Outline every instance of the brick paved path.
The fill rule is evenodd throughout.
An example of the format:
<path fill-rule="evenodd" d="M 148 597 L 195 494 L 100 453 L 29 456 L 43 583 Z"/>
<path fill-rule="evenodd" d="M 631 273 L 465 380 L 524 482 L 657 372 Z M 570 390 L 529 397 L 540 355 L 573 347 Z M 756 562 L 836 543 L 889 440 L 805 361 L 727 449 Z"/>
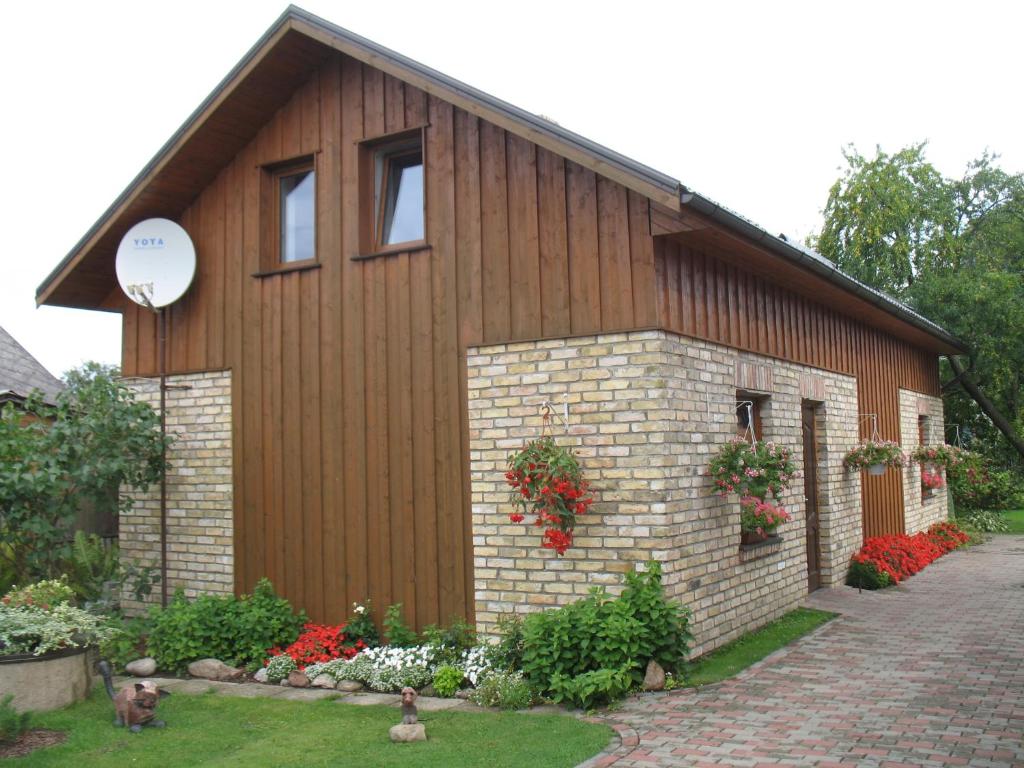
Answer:
<path fill-rule="evenodd" d="M 591 765 L 640 766 L 768 765 L 831 766 L 1024 766 L 1024 536 L 1001 536 L 978 548 L 948 554 L 897 588 L 873 593 L 847 588 L 819 591 L 808 600 L 808 605 L 843 614 L 816 633 L 771 656 L 733 680 L 695 691 L 678 691 L 633 699 L 610 716 L 617 722 L 624 742 L 614 753 L 596 758 Z"/>

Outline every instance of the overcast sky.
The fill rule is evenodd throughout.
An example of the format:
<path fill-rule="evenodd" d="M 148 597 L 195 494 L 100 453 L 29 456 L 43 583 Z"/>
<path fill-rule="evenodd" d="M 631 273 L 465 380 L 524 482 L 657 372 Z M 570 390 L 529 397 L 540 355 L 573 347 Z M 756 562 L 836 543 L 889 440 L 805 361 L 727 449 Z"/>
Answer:
<path fill-rule="evenodd" d="M 820 228 L 820 211 L 843 163 L 842 148 L 851 143 L 867 154 L 878 144 L 888 151 L 928 139 L 928 157 L 944 174 L 961 176 L 966 163 L 987 148 L 1000 154 L 1003 169 L 1024 171 L 1024 102 L 1021 98 L 1021 4 L 1013 3 L 809 2 L 805 3 L 569 2 L 337 2 L 305 0 L 303 8 L 659 169 L 766 227 L 801 239 Z M 165 141 L 286 7 L 282 1 L 90 2 L 20 3 L 6 6 L 0 69 L 5 117 L 0 124 L 6 174 L 0 193 L 3 228 L 0 252 L 0 323 L 56 375 L 88 359 L 117 363 L 120 355 L 119 315 L 34 307 L 35 289 Z"/>

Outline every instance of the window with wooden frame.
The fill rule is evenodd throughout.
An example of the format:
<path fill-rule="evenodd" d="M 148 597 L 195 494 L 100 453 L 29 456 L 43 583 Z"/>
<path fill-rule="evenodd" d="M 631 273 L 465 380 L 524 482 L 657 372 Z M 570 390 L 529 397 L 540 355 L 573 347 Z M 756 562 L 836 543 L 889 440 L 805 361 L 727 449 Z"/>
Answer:
<path fill-rule="evenodd" d="M 928 417 L 925 415 L 918 415 L 918 444 L 923 447 L 927 444 L 928 426 Z M 921 486 L 921 496 L 922 502 L 931 496 L 931 490 L 922 481 Z M 921 473 L 935 471 L 933 467 L 928 467 L 922 464 L 920 468 Z"/>
<path fill-rule="evenodd" d="M 423 246 L 425 239 L 425 188 L 422 129 L 366 142 L 362 148 L 361 249 L 364 255 L 404 250 Z"/>
<path fill-rule="evenodd" d="M 261 269 L 270 272 L 316 263 L 316 176 L 313 156 L 263 167 L 262 208 L 263 247 L 261 257 Z"/>

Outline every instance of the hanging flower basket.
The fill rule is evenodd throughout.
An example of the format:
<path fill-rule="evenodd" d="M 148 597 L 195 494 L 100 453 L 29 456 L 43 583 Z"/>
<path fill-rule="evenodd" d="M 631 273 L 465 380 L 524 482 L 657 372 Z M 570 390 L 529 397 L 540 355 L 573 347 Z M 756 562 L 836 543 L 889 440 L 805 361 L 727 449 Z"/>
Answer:
<path fill-rule="evenodd" d="M 505 478 L 512 490 L 510 499 L 515 510 L 509 516 L 513 523 L 522 522 L 527 514 L 535 515 L 534 525 L 543 528 L 542 547 L 555 550 L 561 556 L 571 545 L 577 517 L 586 513 L 593 501 L 588 494 L 588 485 L 575 457 L 571 451 L 558 445 L 551 436 L 543 436 L 525 445 L 523 449 L 510 457 Z"/>
<path fill-rule="evenodd" d="M 870 474 L 875 475 L 884 474 L 885 469 L 889 467 L 901 468 L 907 464 L 907 458 L 897 442 L 872 439 L 866 441 L 850 451 L 845 455 L 843 463 L 846 468 L 859 470 L 867 469 Z"/>
<path fill-rule="evenodd" d="M 741 515 L 741 543 L 748 544 L 762 541 L 775 534 L 778 527 L 789 520 L 790 516 L 782 507 L 751 496 L 746 496 L 740 499 Z"/>
<path fill-rule="evenodd" d="M 921 479 L 922 489 L 927 492 L 931 492 L 945 487 L 945 480 L 939 471 L 933 471 L 926 468 L 922 468 L 921 473 Z"/>
<path fill-rule="evenodd" d="M 789 449 L 770 442 L 752 444 L 741 438 L 735 438 L 724 446 L 710 463 L 707 473 L 713 480 L 716 494 L 724 497 L 736 492 L 740 497 L 741 544 L 751 544 L 763 541 L 775 533 L 777 527 L 791 518 L 781 506 L 768 501 L 769 495 L 777 501 L 797 474 Z"/>
<path fill-rule="evenodd" d="M 966 452 L 954 446 L 943 444 L 942 445 L 920 446 L 914 449 L 910 455 L 912 461 L 923 466 L 940 467 L 947 470 L 964 461 Z"/>

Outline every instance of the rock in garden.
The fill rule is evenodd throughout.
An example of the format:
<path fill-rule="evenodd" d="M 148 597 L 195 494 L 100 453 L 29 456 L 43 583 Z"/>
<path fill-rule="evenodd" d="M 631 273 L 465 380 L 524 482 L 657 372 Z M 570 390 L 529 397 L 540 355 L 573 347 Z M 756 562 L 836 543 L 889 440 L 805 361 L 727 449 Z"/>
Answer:
<path fill-rule="evenodd" d="M 147 677 L 153 675 L 157 668 L 156 662 L 153 658 L 147 657 L 130 662 L 125 666 L 125 670 L 128 674 L 140 677 Z"/>
<path fill-rule="evenodd" d="M 266 668 L 260 668 L 254 675 L 254 680 L 259 683 L 267 683 L 267 675 L 268 673 Z"/>
<path fill-rule="evenodd" d="M 664 689 L 666 680 L 665 671 L 653 658 L 648 662 L 642 688 L 646 691 L 660 691 Z"/>
<path fill-rule="evenodd" d="M 311 681 L 311 685 L 314 687 L 329 689 L 335 689 L 336 682 L 331 675 L 325 673 L 319 675 Z"/>
<path fill-rule="evenodd" d="M 418 695 L 422 696 L 431 697 L 436 697 L 437 695 L 435 690 L 432 684 L 428 684 L 418 690 Z"/>
<path fill-rule="evenodd" d="M 401 724 L 393 726 L 389 732 L 390 738 L 392 742 L 405 742 L 424 741 L 427 739 L 425 730 L 425 726 L 420 722 L 415 724 Z"/>
<path fill-rule="evenodd" d="M 293 687 L 302 688 L 309 687 L 310 681 L 303 671 L 292 671 L 287 678 L 288 684 Z"/>
<path fill-rule="evenodd" d="M 188 665 L 188 672 L 191 676 L 210 680 L 221 681 L 235 680 L 243 674 L 242 670 L 232 667 L 217 659 L 208 658 L 193 662 Z"/>
<path fill-rule="evenodd" d="M 363 684 L 357 681 L 347 680 L 342 680 L 337 683 L 336 688 L 337 690 L 345 692 L 356 692 L 363 689 Z"/>
<path fill-rule="evenodd" d="M 455 692 L 454 697 L 458 699 L 467 700 L 471 697 L 472 693 L 472 689 L 461 689 Z"/>

